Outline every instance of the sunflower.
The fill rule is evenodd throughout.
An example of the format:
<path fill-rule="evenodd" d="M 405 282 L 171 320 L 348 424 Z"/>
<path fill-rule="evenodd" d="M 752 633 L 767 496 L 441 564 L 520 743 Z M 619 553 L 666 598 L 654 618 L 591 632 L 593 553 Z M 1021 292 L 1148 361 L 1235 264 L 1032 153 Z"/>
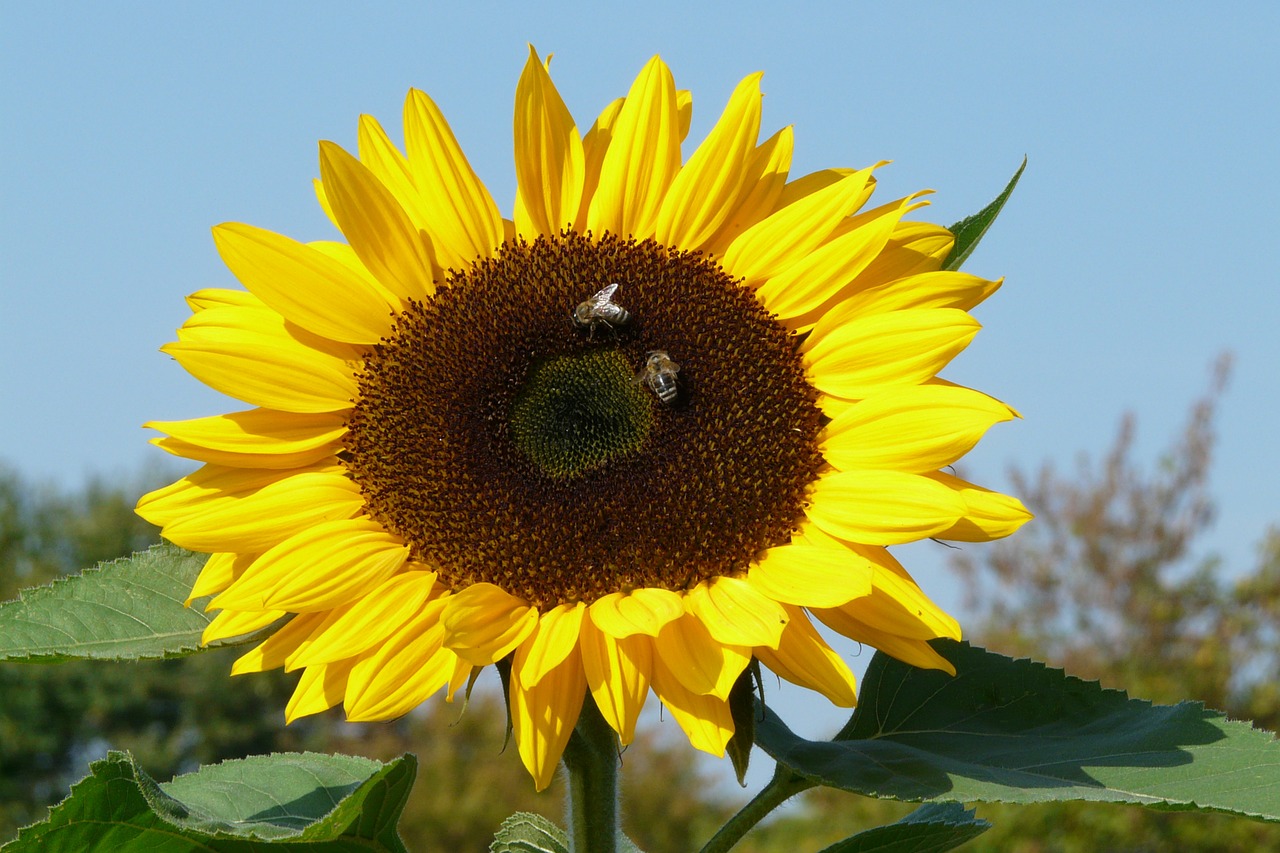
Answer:
<path fill-rule="evenodd" d="M 926 538 L 979 541 L 1008 535 L 1031 517 L 1019 502 L 943 472 L 994 424 L 1017 416 L 1005 403 L 936 377 L 980 328 L 968 312 L 1000 283 L 940 267 L 954 240 L 945 228 L 903 218 L 924 204 L 921 193 L 864 210 L 882 164 L 789 177 L 794 138 L 788 126 L 760 142 L 761 74 L 742 79 L 707 138 L 682 160 L 692 103 L 657 56 L 582 135 L 550 79 L 548 65 L 531 50 L 515 92 L 514 149 L 517 187 L 512 220 L 504 219 L 430 97 L 412 90 L 405 103 L 403 152 L 369 115 L 359 119 L 358 157 L 322 141 L 317 196 L 346 242 L 301 242 L 242 223 L 215 227 L 216 249 L 245 290 L 202 289 L 168 353 L 198 380 L 252 407 L 222 416 L 151 424 L 164 450 L 205 464 L 188 477 L 143 497 L 137 510 L 175 544 L 210 555 L 190 597 L 213 596 L 206 642 L 246 634 L 290 617 L 232 671 L 302 670 L 285 715 L 290 720 L 341 704 L 354 722 L 396 718 L 442 689 L 450 700 L 479 667 L 507 661 L 510 714 L 521 757 L 539 789 L 548 786 L 588 694 L 624 745 L 651 690 L 699 750 L 722 755 L 733 730 L 728 693 L 752 660 L 844 707 L 855 704 L 855 678 L 814 622 L 920 667 L 951 669 L 927 641 L 960 635 L 958 624 L 927 597 L 886 547 Z"/>

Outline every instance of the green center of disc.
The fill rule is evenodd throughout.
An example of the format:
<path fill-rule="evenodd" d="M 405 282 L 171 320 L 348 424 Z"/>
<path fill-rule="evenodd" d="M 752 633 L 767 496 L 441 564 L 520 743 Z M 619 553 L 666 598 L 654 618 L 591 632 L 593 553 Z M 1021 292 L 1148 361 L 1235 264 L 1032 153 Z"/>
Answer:
<path fill-rule="evenodd" d="M 640 450 L 654 423 L 652 400 L 635 380 L 636 371 L 619 352 L 607 348 L 551 358 L 536 365 L 512 405 L 509 426 L 512 439 L 521 452 L 545 474 L 556 479 L 575 477 L 606 465 L 610 460 Z"/>

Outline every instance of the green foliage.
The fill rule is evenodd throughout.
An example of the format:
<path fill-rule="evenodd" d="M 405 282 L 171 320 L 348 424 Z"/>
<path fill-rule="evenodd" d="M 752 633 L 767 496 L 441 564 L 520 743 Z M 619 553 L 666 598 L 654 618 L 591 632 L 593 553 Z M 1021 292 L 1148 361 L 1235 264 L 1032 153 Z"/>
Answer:
<path fill-rule="evenodd" d="M 821 853 L 942 853 L 955 848 L 975 838 L 990 827 L 989 822 L 975 818 L 974 812 L 954 803 L 928 803 L 895 823 L 873 828 L 822 850 Z"/>
<path fill-rule="evenodd" d="M 567 836 L 564 830 L 542 815 L 518 812 L 503 821 L 490 848 L 491 853 L 569 853 Z"/>
<path fill-rule="evenodd" d="M 951 251 L 943 262 L 942 270 L 958 270 L 966 259 L 970 256 L 1000 213 L 1015 188 L 1027 165 L 1025 156 L 1023 162 L 1000 194 L 982 210 L 955 223 L 947 229 L 955 235 L 955 242 Z"/>
<path fill-rule="evenodd" d="M 168 783 L 155 783 L 128 754 L 114 753 L 90 766 L 91 775 L 73 786 L 70 797 L 50 812 L 49 820 L 26 829 L 4 849 L 10 853 L 40 850 L 44 853 L 94 853 L 221 851 L 240 853 L 268 849 L 268 842 L 288 842 L 291 849 L 317 853 L 345 853 L 349 851 L 404 851 L 395 829 L 413 780 L 416 765 L 411 757 L 386 765 L 355 757 L 299 754 L 265 756 L 206 767 Z"/>
<path fill-rule="evenodd" d="M 774 713 L 767 714 L 757 728 L 758 744 L 781 763 L 814 782 L 872 796 L 911 800 L 1031 802 L 1086 800 L 1222 811 L 1280 821 L 1280 746 L 1272 736 L 1191 703 L 1157 707 L 1027 660 L 1018 661 L 951 641 L 935 641 L 936 648 L 956 666 L 956 677 L 934 670 L 919 670 L 877 652 L 864 679 L 859 705 L 848 725 L 829 743 L 810 742 L 793 735 Z"/>
<path fill-rule="evenodd" d="M 146 660 L 180 656 L 199 650 L 201 633 L 212 619 L 200 609 L 182 606 L 204 562 L 204 557 L 164 544 L 134 555 L 102 564 L 81 574 L 56 579 L 50 585 L 24 591 L 20 599 L 0 604 L 0 660 L 52 662 L 82 659 L 93 660 Z"/>

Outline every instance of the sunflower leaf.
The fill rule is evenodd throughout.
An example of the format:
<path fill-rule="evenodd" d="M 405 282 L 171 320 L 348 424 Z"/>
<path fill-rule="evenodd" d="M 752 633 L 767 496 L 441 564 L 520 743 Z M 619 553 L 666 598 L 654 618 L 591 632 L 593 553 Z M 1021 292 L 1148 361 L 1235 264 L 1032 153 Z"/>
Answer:
<path fill-rule="evenodd" d="M 981 834 L 992 826 L 988 821 L 975 818 L 974 811 L 955 803 L 927 803 L 895 823 L 870 829 L 823 849 L 820 853 L 939 853 L 956 848 Z"/>
<path fill-rule="evenodd" d="M 3 850 L 7 853 L 97 853 L 216 851 L 248 853 L 289 843 L 288 849 L 316 853 L 371 851 L 404 852 L 395 828 L 416 772 L 416 758 L 407 755 L 386 764 L 359 757 L 305 753 L 258 756 L 205 767 L 167 783 L 157 783 L 126 753 L 115 752 L 90 765 L 91 775 L 72 786 L 69 797 L 51 810 L 47 820 L 24 829 Z"/>
<path fill-rule="evenodd" d="M 935 640 L 934 647 L 956 666 L 957 676 L 911 667 L 877 652 L 864 679 L 859 704 L 849 724 L 830 742 L 809 742 L 793 734 L 772 712 L 757 724 L 757 743 L 779 762 L 816 783 L 874 796 L 912 801 L 961 802 L 992 801 L 1020 803 L 1079 800 L 1139 804 L 1167 810 L 1215 811 L 1280 822 L 1280 744 L 1272 735 L 1191 702 L 1159 707 L 1029 660 L 1015 660 L 961 643 Z"/>
<path fill-rule="evenodd" d="M 182 656 L 200 650 L 200 635 L 211 619 L 201 609 L 182 605 L 206 557 L 168 545 L 158 545 L 134 556 L 100 564 L 77 575 L 60 578 L 47 586 L 27 589 L 19 598 L 0 604 L 0 660 L 27 662 L 53 662 L 88 659 L 109 660 L 141 660 Z"/>
<path fill-rule="evenodd" d="M 972 253 L 980 241 L 997 217 L 1016 186 L 1027 165 L 1027 160 L 1024 156 L 1024 160 L 1004 189 L 997 197 L 979 212 L 960 220 L 948 228 L 955 236 L 954 246 L 941 267 L 945 270 L 958 270 L 963 263 Z"/>
<path fill-rule="evenodd" d="M 553 822 L 540 814 L 523 812 L 517 812 L 504 820 L 495 836 L 494 841 L 490 846 L 490 853 L 568 853 L 568 841 L 566 832 Z"/>

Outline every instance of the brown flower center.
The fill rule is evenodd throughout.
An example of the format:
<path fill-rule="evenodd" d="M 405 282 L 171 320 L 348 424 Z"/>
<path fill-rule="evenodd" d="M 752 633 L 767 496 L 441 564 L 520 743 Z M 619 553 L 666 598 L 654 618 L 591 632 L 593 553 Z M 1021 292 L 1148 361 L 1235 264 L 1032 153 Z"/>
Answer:
<path fill-rule="evenodd" d="M 343 459 L 367 499 L 369 513 L 410 544 L 415 558 L 433 566 L 451 589 L 488 581 L 545 609 L 567 601 L 591 601 L 610 592 L 648 586 L 679 590 L 709 578 L 744 571 L 762 549 L 787 542 L 803 513 L 805 491 L 823 463 L 816 443 L 821 419 L 802 366 L 796 339 L 768 315 L 753 295 L 709 259 L 656 244 L 567 232 L 559 237 L 507 242 L 495 257 L 456 273 L 426 302 L 410 305 L 385 339 L 367 354 Z M 620 285 L 609 297 L 578 308 L 611 283 Z"/>

